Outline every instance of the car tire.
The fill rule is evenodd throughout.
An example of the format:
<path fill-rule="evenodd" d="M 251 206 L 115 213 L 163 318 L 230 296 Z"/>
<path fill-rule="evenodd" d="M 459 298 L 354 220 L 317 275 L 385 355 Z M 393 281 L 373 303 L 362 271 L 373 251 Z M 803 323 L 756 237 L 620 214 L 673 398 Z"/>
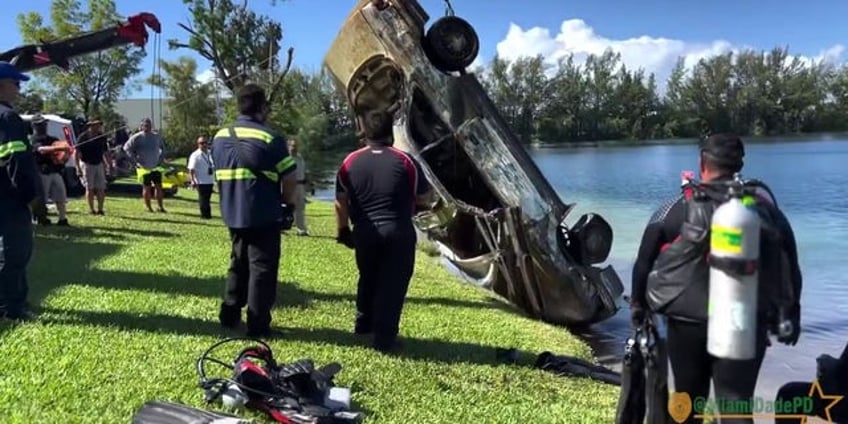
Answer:
<path fill-rule="evenodd" d="M 425 36 L 424 45 L 426 53 L 433 65 L 445 72 L 458 72 L 463 71 L 474 62 L 479 52 L 479 37 L 471 24 L 461 18 L 454 16 L 446 16 L 439 19 L 430 27 Z"/>

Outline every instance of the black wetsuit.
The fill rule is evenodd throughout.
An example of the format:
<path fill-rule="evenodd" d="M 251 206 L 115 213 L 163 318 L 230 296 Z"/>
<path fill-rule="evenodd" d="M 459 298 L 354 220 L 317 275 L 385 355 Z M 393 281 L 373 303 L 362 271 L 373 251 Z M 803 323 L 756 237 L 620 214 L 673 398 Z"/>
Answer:
<path fill-rule="evenodd" d="M 428 192 L 431 187 L 418 163 L 409 154 L 384 144 L 371 144 L 348 155 L 337 173 L 336 192 L 345 195 L 349 202 L 355 248 L 355 259 L 360 274 L 356 299 L 357 313 L 355 332 L 359 334 L 374 333 L 373 346 L 379 350 L 391 350 L 395 343 L 405 298 L 414 268 L 416 241 L 416 234 L 412 219 L 415 209 L 416 196 Z"/>
<path fill-rule="evenodd" d="M 694 403 L 697 397 L 706 400 L 709 395 L 711 379 L 714 385 L 717 398 L 727 401 L 749 399 L 753 396 L 760 368 L 768 341 L 765 326 L 759 326 L 756 358 L 747 361 L 729 360 L 714 357 L 707 352 L 707 323 L 688 321 L 667 317 L 667 348 L 673 374 L 675 392 L 687 392 Z M 645 293 L 649 274 L 663 246 L 674 241 L 678 236 L 686 214 L 686 199 L 681 195 L 664 203 L 652 216 L 644 232 L 632 276 L 632 298 L 636 307 L 646 308 Z M 723 419 L 722 423 L 745 422 L 754 422 L 750 420 L 735 420 Z M 694 410 L 687 423 L 703 422 L 693 418 Z"/>

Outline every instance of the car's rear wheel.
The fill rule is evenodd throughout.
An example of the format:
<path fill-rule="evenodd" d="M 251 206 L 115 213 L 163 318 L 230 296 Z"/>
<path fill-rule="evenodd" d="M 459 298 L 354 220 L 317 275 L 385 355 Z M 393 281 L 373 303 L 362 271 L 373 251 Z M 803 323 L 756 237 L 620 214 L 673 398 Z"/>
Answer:
<path fill-rule="evenodd" d="M 455 16 L 445 16 L 436 21 L 427 32 L 425 38 L 425 48 L 432 63 L 441 70 L 447 72 L 458 72 L 464 70 L 473 63 L 479 52 L 479 38 L 474 29 L 467 21 Z"/>

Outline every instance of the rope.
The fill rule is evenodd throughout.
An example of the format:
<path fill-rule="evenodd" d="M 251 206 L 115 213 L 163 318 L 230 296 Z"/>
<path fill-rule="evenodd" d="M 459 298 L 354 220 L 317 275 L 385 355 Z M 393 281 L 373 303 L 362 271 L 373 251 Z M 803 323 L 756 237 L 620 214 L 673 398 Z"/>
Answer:
<path fill-rule="evenodd" d="M 157 84 L 153 84 L 153 82 L 161 81 L 161 34 L 156 33 L 154 36 L 153 59 L 153 69 L 151 74 L 150 95 L 150 115 L 151 123 L 156 123 L 155 102 L 155 97 L 154 95 L 157 85 L 159 90 L 159 116 L 157 129 L 162 127 L 163 102 L 161 85 Z"/>
<path fill-rule="evenodd" d="M 155 80 L 156 76 L 156 70 L 157 64 L 156 51 L 154 46 L 154 53 L 153 64 L 151 73 L 150 94 L 149 101 L 150 99 L 150 114 L 151 120 L 155 116 L 154 97 L 155 88 L 157 81 Z M 155 38 L 158 34 L 154 35 Z"/>
<path fill-rule="evenodd" d="M 156 45 L 156 65 L 158 69 L 157 72 L 158 77 L 161 79 L 162 72 L 161 55 L 162 42 L 160 33 L 155 33 Z M 159 95 L 159 122 L 157 128 L 161 129 L 163 127 L 162 123 L 164 111 L 163 106 L 162 85 L 161 87 L 161 83 L 158 87 Z"/>
<path fill-rule="evenodd" d="M 448 16 L 455 16 L 455 13 L 450 1 L 451 0 L 444 0 L 446 8 L 445 15 Z"/>
<path fill-rule="evenodd" d="M 110 136 L 121 130 L 130 130 L 130 123 L 126 125 L 118 127 L 111 131 L 102 133 L 103 135 Z M 195 94 L 188 97 L 179 102 L 176 103 L 172 106 L 180 106 L 193 100 L 199 96 L 199 94 Z M 75 149 L 78 146 L 86 144 L 95 141 L 95 139 L 91 139 L 85 141 L 79 142 L 74 145 Z M 154 101 L 153 98 L 154 88 L 151 84 L 151 110 L 153 110 Z M 241 75 L 235 75 L 221 81 L 222 82 L 228 82 L 239 77 Z M 218 78 L 206 84 L 211 84 L 215 85 L 216 93 L 217 95 L 218 88 L 217 84 Z M 269 57 L 259 62 L 257 66 L 260 66 L 272 59 Z"/>

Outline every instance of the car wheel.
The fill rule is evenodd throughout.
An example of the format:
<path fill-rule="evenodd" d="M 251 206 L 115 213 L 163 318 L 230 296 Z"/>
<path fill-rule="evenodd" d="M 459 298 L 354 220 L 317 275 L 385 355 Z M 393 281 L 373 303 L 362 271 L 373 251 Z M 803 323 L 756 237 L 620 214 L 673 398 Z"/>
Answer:
<path fill-rule="evenodd" d="M 427 32 L 425 38 L 425 49 L 432 63 L 442 71 L 451 72 L 463 71 L 474 62 L 479 52 L 479 38 L 474 29 L 467 21 L 455 16 L 445 16 L 436 21 Z"/>

